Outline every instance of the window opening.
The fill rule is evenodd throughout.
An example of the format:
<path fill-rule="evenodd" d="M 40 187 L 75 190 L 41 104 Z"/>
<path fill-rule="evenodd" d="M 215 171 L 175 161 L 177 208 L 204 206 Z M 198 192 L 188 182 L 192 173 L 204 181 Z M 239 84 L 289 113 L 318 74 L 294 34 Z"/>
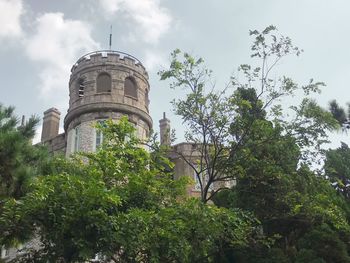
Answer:
<path fill-rule="evenodd" d="M 129 96 L 134 98 L 137 99 L 137 88 L 138 90 L 136 83 L 134 79 L 130 77 L 128 77 L 125 79 L 124 88 L 124 92 L 125 96 Z"/>
<path fill-rule="evenodd" d="M 103 141 L 104 138 L 103 133 L 101 130 L 97 129 L 96 128 L 95 139 L 95 150 L 99 149 L 102 145 Z M 102 126 L 106 125 L 105 124 L 105 120 L 101 120 L 96 123 L 100 124 Z"/>
<path fill-rule="evenodd" d="M 78 125 L 75 129 L 74 138 L 74 152 L 76 152 L 80 150 L 80 128 Z"/>
<path fill-rule="evenodd" d="M 103 92 L 111 92 L 111 88 L 112 84 L 111 77 L 108 73 L 102 73 L 98 75 L 97 80 L 97 91 L 98 93 Z"/>
<path fill-rule="evenodd" d="M 202 183 L 203 187 L 208 183 L 209 179 L 209 175 L 207 170 L 203 170 L 199 175 L 200 178 Z M 194 190 L 197 191 L 201 191 L 200 181 L 195 170 L 193 170 L 193 177 L 195 182 L 194 186 Z M 209 187 L 209 191 L 214 190 L 214 187 L 212 182 L 210 186 Z M 200 167 L 197 164 L 196 168 Z"/>
<path fill-rule="evenodd" d="M 82 79 L 80 79 L 79 82 L 78 91 L 78 95 L 80 98 L 84 96 L 84 92 L 85 88 L 84 80 Z"/>

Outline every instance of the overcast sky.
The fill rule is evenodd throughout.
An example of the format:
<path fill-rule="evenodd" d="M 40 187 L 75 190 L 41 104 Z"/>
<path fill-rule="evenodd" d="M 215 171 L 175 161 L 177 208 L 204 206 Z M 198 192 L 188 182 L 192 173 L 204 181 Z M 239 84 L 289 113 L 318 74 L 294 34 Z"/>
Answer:
<path fill-rule="evenodd" d="M 15 106 L 17 115 L 42 115 L 43 111 L 51 107 L 57 107 L 62 112 L 61 127 L 68 107 L 68 83 L 71 67 L 80 56 L 91 51 L 108 48 L 109 30 L 113 24 L 113 49 L 130 53 L 141 60 L 149 72 L 151 89 L 150 95 L 151 105 L 150 110 L 156 130 L 163 111 L 170 117 L 181 138 L 182 130 L 180 120 L 173 116 L 169 102 L 182 91 L 171 91 L 166 83 L 160 81 L 156 73 L 168 64 L 170 51 L 178 48 L 204 58 L 208 66 L 213 70 L 217 89 L 229 82 L 230 74 L 236 74 L 238 65 L 251 62 L 249 49 L 252 42 L 248 33 L 250 29 L 262 29 L 271 24 L 276 25 L 281 34 L 291 37 L 294 43 L 305 51 L 299 58 L 286 58 L 279 67 L 281 73 L 292 77 L 301 84 L 306 83 L 310 78 L 327 83 L 322 93 L 316 100 L 325 108 L 330 99 L 337 99 L 342 105 L 350 101 L 348 89 L 350 70 L 350 2 L 346 0 L 243 0 L 68 0 L 53 1 L 41 0 L 0 0 L 0 102 L 6 106 L 11 105 Z M 335 146 L 339 146 L 339 139 L 350 143 L 348 136 L 332 136 Z"/>

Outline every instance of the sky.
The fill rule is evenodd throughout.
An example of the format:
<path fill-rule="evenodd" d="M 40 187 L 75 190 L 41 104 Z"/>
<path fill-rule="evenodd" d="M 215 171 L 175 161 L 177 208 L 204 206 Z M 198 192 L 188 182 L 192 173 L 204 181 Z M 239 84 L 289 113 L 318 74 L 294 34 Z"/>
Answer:
<path fill-rule="evenodd" d="M 243 0 L 83 0 L 62 0 L 58 1 L 36 0 L 0 0 L 0 104 L 15 106 L 17 116 L 35 114 L 41 118 L 45 110 L 52 107 L 58 108 L 61 113 L 61 127 L 68 107 L 68 84 L 71 67 L 79 57 L 89 52 L 108 48 L 110 25 L 113 35 L 112 49 L 129 53 L 136 57 L 145 65 L 150 77 L 150 112 L 153 119 L 154 129 L 158 130 L 158 121 L 165 111 L 177 133 L 178 141 L 182 140 L 184 129 L 180 118 L 174 116 L 170 101 L 183 95 L 184 90 L 170 90 L 169 83 L 160 81 L 157 72 L 169 65 L 171 51 L 177 48 L 203 58 L 207 66 L 213 70 L 213 76 L 217 90 L 229 83 L 230 75 L 236 75 L 238 65 L 251 63 L 250 48 L 252 41 L 248 30 L 255 29 L 261 30 L 270 25 L 275 25 L 280 33 L 291 38 L 293 43 L 305 51 L 300 57 L 288 57 L 278 65 L 278 73 L 289 76 L 299 83 L 304 85 L 311 78 L 318 81 L 323 81 L 327 85 L 316 99 L 325 108 L 332 98 L 344 105 L 350 101 L 348 86 L 350 70 L 350 2 L 346 0 Z M 339 140 L 350 143 L 349 135 L 331 134 L 332 147 L 339 147 Z M 39 126 L 36 140 L 41 137 Z"/>

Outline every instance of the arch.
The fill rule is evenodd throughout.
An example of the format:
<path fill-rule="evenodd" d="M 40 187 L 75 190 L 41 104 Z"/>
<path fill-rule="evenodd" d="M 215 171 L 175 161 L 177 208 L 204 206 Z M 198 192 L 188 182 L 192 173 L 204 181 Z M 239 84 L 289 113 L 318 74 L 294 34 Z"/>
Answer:
<path fill-rule="evenodd" d="M 108 73 L 104 72 L 99 74 L 96 81 L 97 89 L 97 93 L 106 92 L 111 92 L 112 82 L 111 77 Z"/>
<path fill-rule="evenodd" d="M 137 99 L 138 91 L 137 93 L 138 88 L 135 80 L 131 77 L 127 77 L 125 80 L 124 85 L 124 95 L 127 96 L 131 97 L 135 99 Z"/>

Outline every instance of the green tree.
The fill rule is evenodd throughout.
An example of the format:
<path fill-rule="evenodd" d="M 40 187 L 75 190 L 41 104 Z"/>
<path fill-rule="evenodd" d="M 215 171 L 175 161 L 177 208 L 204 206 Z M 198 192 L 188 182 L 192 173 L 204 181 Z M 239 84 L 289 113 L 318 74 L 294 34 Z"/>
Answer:
<path fill-rule="evenodd" d="M 270 129 L 256 130 L 246 147 L 243 155 L 236 161 L 236 165 L 240 165 L 239 169 L 243 171 L 241 177 L 237 178 L 237 184 L 232 189 L 220 193 L 213 199 L 218 206 L 237 207 L 249 211 L 255 215 L 261 222 L 265 235 L 275 241 L 271 248 L 253 246 L 246 248 L 242 252 L 230 255 L 240 262 L 275 262 L 271 259 L 276 258 L 276 262 L 300 262 L 308 262 L 307 260 L 318 262 L 338 262 L 328 260 L 319 254 L 317 247 L 326 246 L 330 248 L 326 253 L 339 254 L 339 248 L 344 259 L 348 257 L 347 251 L 348 237 L 350 229 L 348 221 L 348 205 L 344 198 L 335 191 L 328 180 L 312 172 L 306 165 L 298 166 L 299 150 L 294 138 L 281 135 L 279 130 L 269 125 Z M 305 251 L 300 240 L 306 240 L 310 234 L 319 231 L 322 225 L 332 231 L 327 238 L 312 239 L 313 244 Z M 333 246 L 332 235 L 337 238 L 337 248 Z M 272 141 L 264 141 L 270 137 Z M 334 251 L 329 251 L 334 247 Z M 269 133 L 273 132 L 273 136 Z"/>
<path fill-rule="evenodd" d="M 171 173 L 164 169 L 165 157 L 159 163 L 157 154 L 150 154 L 140 146 L 140 142 L 134 135 L 134 129 L 124 117 L 117 123 L 108 120 L 102 128 L 105 139 L 102 148 L 95 153 L 88 153 L 76 156 L 69 160 L 57 160 L 55 165 L 50 166 L 51 175 L 40 177 L 33 185 L 33 190 L 19 200 L 9 200 L 4 207 L 4 212 L 0 219 L 1 242 L 8 243 L 24 232 L 39 236 L 42 245 L 37 250 L 29 251 L 16 261 L 22 262 L 85 262 L 100 253 L 102 262 L 213 262 L 213 258 L 218 254 L 223 253 L 223 248 L 246 247 L 257 233 L 258 222 L 251 216 L 237 210 L 233 211 L 228 209 L 205 205 L 198 200 L 185 198 L 186 178 L 176 181 L 172 180 Z"/>
<path fill-rule="evenodd" d="M 329 104 L 329 109 L 333 116 L 339 123 L 343 128 L 344 129 L 349 129 L 350 127 L 349 112 L 350 114 L 350 107 L 349 103 L 348 106 L 347 113 L 345 109 L 338 104 L 336 100 L 332 100 Z"/>
<path fill-rule="evenodd" d="M 333 186 L 347 198 L 350 198 L 350 187 L 349 189 L 350 183 L 350 150 L 347 144 L 341 142 L 341 147 L 334 149 L 329 149 L 326 153 L 326 158 L 324 167 L 325 169 L 325 174 L 329 179 L 332 182 Z"/>
<path fill-rule="evenodd" d="M 323 83 L 311 80 L 304 86 L 297 85 L 291 78 L 284 76 L 278 78 L 270 77 L 277 64 L 285 57 L 289 55 L 299 55 L 302 51 L 293 45 L 290 39 L 278 34 L 275 26 L 270 26 L 260 32 L 255 30 L 249 33 L 254 38 L 251 57 L 258 60 L 258 66 L 254 67 L 245 63 L 239 67 L 239 72 L 243 74 L 243 82 L 233 76 L 228 87 L 220 91 L 215 88 L 211 80 L 211 71 L 204 66 L 203 59 L 197 59 L 186 53 L 182 54 L 180 50 L 175 50 L 171 55 L 171 61 L 169 69 L 158 72 L 162 80 L 172 79 L 171 88 L 183 88 L 188 91 L 185 97 L 172 102 L 176 114 L 180 116 L 187 127 L 185 136 L 186 141 L 195 145 L 193 151 L 200 154 L 198 160 L 195 164 L 191 155 L 187 157 L 180 152 L 178 154 L 195 172 L 201 188 L 201 201 L 206 202 L 212 198 L 221 188 L 217 187 L 215 191 L 210 191 L 212 185 L 218 185 L 222 182 L 235 179 L 241 171 L 239 170 L 227 172 L 224 168 L 236 166 L 232 161 L 234 156 L 244 150 L 246 144 L 261 120 L 265 119 L 282 128 L 283 132 L 294 138 L 303 156 L 303 161 L 310 161 L 310 156 L 315 156 L 319 153 L 320 147 L 327 139 L 326 131 L 337 127 L 337 123 L 332 117 L 330 113 L 324 110 L 308 97 L 311 93 L 318 92 Z M 283 110 L 280 100 L 294 94 L 301 90 L 305 95 L 300 105 Z M 284 116 L 288 113 L 289 117 Z"/>
<path fill-rule="evenodd" d="M 350 257 L 348 253 L 346 245 L 339 237 L 339 233 L 333 230 L 327 225 L 323 224 L 313 229 L 309 232 L 301 239 L 300 239 L 298 244 L 301 249 L 297 255 L 296 262 L 300 263 L 303 262 L 320 262 L 334 262 L 345 263 L 350 261 Z"/>
<path fill-rule="evenodd" d="M 23 125 L 19 125 L 18 119 L 14 114 L 14 107 L 5 107 L 0 104 L 0 202 L 8 198 L 21 198 L 28 189 L 29 184 L 33 178 L 39 174 L 41 162 L 47 153 L 39 146 L 33 146 L 31 140 L 33 139 L 35 132 L 35 127 L 39 120 L 33 116 Z"/>

